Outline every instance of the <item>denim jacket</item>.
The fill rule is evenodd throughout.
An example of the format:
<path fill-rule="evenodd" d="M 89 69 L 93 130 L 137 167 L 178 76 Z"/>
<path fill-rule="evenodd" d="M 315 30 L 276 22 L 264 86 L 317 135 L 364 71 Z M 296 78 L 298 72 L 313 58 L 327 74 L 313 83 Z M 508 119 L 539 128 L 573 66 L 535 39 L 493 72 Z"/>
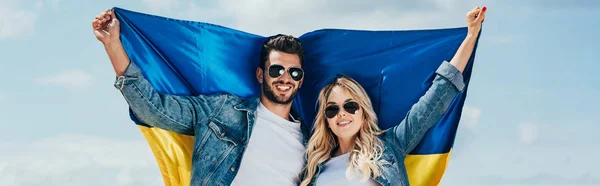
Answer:
<path fill-rule="evenodd" d="M 436 71 L 436 76 L 429 90 L 412 107 L 400 124 L 387 130 L 379 136 L 383 143 L 384 151 L 380 160 L 383 165 L 381 175 L 372 179 L 384 186 L 408 186 L 409 184 L 407 172 L 405 166 L 404 161 L 408 153 L 412 151 L 419 143 L 429 128 L 436 124 L 445 112 L 457 94 L 463 90 L 464 84 L 462 73 L 455 67 L 448 62 L 444 61 Z M 311 186 L 315 184 L 318 177 L 327 161 L 317 165 L 317 171 L 311 182 Z"/>
<path fill-rule="evenodd" d="M 118 77 L 114 86 L 121 91 L 129 105 L 132 112 L 137 120 L 152 126 L 182 134 L 195 136 L 192 158 L 191 185 L 230 185 L 235 177 L 250 137 L 255 121 L 256 110 L 259 103 L 259 98 L 245 100 L 230 94 L 203 95 L 193 96 L 180 96 L 157 93 L 150 83 L 145 79 L 140 69 L 132 61 L 122 76 Z M 307 144 L 309 132 L 306 126 L 302 124 L 302 132 L 304 136 L 304 144 Z"/>

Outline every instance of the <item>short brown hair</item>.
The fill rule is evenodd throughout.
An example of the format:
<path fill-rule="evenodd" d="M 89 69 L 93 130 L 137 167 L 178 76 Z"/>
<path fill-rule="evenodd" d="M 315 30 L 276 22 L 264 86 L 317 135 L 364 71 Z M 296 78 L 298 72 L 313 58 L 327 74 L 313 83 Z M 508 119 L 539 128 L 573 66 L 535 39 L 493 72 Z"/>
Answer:
<path fill-rule="evenodd" d="M 303 65 L 304 55 L 304 49 L 299 39 L 295 37 L 288 35 L 279 34 L 272 37 L 263 43 L 260 55 L 260 60 L 259 67 L 264 70 L 266 62 L 269 58 L 269 56 L 272 50 L 298 55 L 300 60 L 300 64 Z"/>

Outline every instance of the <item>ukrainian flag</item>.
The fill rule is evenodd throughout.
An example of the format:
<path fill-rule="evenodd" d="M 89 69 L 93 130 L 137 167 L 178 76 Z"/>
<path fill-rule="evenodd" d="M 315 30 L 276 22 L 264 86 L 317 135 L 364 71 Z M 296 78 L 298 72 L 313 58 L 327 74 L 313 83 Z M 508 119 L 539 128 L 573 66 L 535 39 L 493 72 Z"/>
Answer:
<path fill-rule="evenodd" d="M 354 78 L 366 89 L 378 114 L 381 128 L 386 129 L 400 123 L 410 108 L 425 92 L 431 84 L 436 69 L 445 60 L 450 61 L 468 32 L 466 27 L 427 30 L 379 31 L 330 29 L 317 30 L 300 36 L 306 51 L 304 68 L 306 73 L 304 84 L 294 101 L 293 107 L 302 117 L 304 121 L 313 121 L 318 90 L 335 74 L 342 73 Z M 255 79 L 255 70 L 258 66 L 260 46 L 268 38 L 208 23 L 180 20 L 141 13 L 114 7 L 117 17 L 121 22 L 121 40 L 130 59 L 137 64 L 157 91 L 177 95 L 189 95 L 223 93 L 230 93 L 246 98 L 259 95 L 260 88 Z M 457 96 L 444 116 L 426 135 L 419 145 L 412 151 L 406 160 L 406 164 L 411 185 L 438 185 L 446 169 L 452 148 L 466 95 L 475 52 L 463 74 L 466 85 L 465 90 Z M 131 113 L 131 118 L 138 126 L 151 148 L 161 171 L 165 185 L 189 185 L 193 144 L 194 137 L 162 130 L 140 122 Z"/>

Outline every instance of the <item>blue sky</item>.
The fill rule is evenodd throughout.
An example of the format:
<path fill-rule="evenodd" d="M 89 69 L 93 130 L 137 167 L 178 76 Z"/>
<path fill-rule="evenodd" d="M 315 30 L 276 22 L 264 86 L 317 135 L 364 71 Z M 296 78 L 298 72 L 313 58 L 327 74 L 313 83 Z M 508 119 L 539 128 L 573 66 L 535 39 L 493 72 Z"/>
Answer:
<path fill-rule="evenodd" d="M 479 46 L 463 118 L 449 166 L 441 185 L 600 185 L 600 179 L 600 151 L 594 142 L 600 142 L 600 97 L 600 84 L 596 80 L 596 73 L 600 67 L 600 48 L 597 44 L 600 40 L 600 2 L 585 0 L 561 1 L 557 0 L 543 1 L 442 0 L 412 1 L 375 0 L 371 2 L 331 0 L 281 1 L 252 0 L 244 1 L 136 0 L 126 1 L 20 0 L 0 0 L 0 130 L 0 185 L 161 185 L 162 181 L 152 155 L 141 133 L 129 119 L 125 101 L 113 87 L 114 73 L 102 46 L 94 37 L 91 28 L 91 21 L 95 15 L 107 8 L 116 6 L 136 11 L 182 19 L 209 22 L 261 35 L 284 33 L 299 35 L 319 28 L 380 29 L 421 29 L 465 26 L 464 14 L 475 6 L 483 4 L 489 7 Z"/>

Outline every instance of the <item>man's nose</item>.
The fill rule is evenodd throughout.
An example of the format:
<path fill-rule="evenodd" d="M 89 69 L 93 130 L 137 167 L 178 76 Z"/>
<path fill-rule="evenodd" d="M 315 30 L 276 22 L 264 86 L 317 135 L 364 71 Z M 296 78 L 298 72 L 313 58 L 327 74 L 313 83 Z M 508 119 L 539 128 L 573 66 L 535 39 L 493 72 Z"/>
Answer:
<path fill-rule="evenodd" d="M 289 71 L 284 71 L 284 72 L 280 78 L 280 80 L 284 81 L 284 83 L 292 82 L 292 80 L 289 73 L 287 72 Z"/>

